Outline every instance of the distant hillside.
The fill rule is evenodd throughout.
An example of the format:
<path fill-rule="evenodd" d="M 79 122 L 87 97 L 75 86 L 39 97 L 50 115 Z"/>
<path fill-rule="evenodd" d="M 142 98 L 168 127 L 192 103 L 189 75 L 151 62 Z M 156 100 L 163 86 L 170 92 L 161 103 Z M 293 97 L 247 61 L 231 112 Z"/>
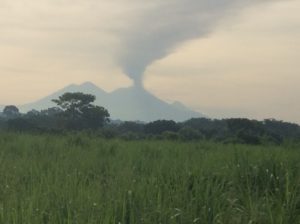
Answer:
<path fill-rule="evenodd" d="M 80 92 L 92 94 L 96 96 L 96 100 L 95 104 L 102 106 L 108 109 L 113 119 L 130 120 L 151 121 L 161 119 L 170 119 L 178 121 L 183 121 L 195 117 L 203 117 L 203 115 L 189 109 L 179 102 L 172 104 L 167 103 L 159 99 L 150 93 L 141 88 L 134 87 L 126 88 L 122 88 L 112 92 L 108 93 L 98 87 L 92 83 L 88 82 L 79 85 L 70 85 L 54 93 L 35 102 L 28 104 L 19 106 L 20 111 L 26 112 L 32 109 L 40 110 L 55 106 L 55 104 L 50 100 L 57 98 L 65 92 Z"/>
<path fill-rule="evenodd" d="M 52 102 L 52 99 L 56 99 L 63 94 L 67 92 L 80 92 L 92 94 L 96 96 L 96 98 L 102 100 L 100 99 L 104 97 L 108 94 L 107 93 L 93 84 L 89 82 L 87 82 L 80 85 L 75 85 L 73 84 L 68 86 L 49 95 L 41 99 L 31 103 L 19 106 L 20 111 L 25 112 L 27 112 L 33 109 L 39 110 L 46 109 L 52 107 L 54 107 L 56 104 Z"/>

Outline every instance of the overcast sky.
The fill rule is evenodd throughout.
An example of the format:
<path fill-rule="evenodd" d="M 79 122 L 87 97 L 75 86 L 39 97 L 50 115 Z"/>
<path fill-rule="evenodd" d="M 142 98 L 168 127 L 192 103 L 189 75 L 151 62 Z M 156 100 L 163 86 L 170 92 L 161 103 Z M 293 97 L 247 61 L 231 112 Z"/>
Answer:
<path fill-rule="evenodd" d="M 300 0 L 260 0 L 164 0 L 38 0 L 0 0 L 0 105 L 26 103 L 36 100 L 72 83 L 79 84 L 86 81 L 90 81 L 107 91 L 132 85 L 135 78 L 141 79 L 146 89 L 167 102 L 178 101 L 211 117 L 246 117 L 259 119 L 268 118 L 281 119 L 300 123 L 300 9 Z"/>

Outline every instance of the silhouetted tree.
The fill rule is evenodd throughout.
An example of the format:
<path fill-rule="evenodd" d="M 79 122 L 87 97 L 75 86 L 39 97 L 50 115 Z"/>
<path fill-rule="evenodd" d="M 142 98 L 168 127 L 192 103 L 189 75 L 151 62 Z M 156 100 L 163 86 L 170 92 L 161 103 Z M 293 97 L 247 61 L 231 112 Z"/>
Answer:
<path fill-rule="evenodd" d="M 174 140 L 172 141 L 177 140 L 179 139 L 179 134 L 175 132 L 170 131 L 166 131 L 162 133 L 163 140 L 164 139 L 169 140 Z"/>
<path fill-rule="evenodd" d="M 280 137 L 283 138 L 300 138 L 300 129 L 299 125 L 273 119 L 267 119 L 263 121 L 263 122 L 265 129 L 274 136 Z"/>
<path fill-rule="evenodd" d="M 191 119 L 186 121 L 182 124 L 184 128 L 185 127 L 189 127 L 199 131 L 200 132 L 207 138 L 210 139 L 220 139 L 224 138 L 227 134 L 228 130 L 227 124 L 225 120 L 216 120 L 205 118 L 193 118 Z"/>
<path fill-rule="evenodd" d="M 52 107 L 41 111 L 40 114 L 44 116 L 49 116 L 53 117 L 51 116 L 56 116 L 64 112 L 63 111 L 61 108 L 57 107 Z"/>
<path fill-rule="evenodd" d="M 74 93 L 66 93 L 61 96 L 57 99 L 53 99 L 52 101 L 56 103 L 64 112 L 65 115 L 73 119 L 81 117 L 85 108 L 89 108 L 93 107 L 92 102 L 94 102 L 96 97 L 90 94 L 85 94 L 80 92 L 76 92 Z"/>
<path fill-rule="evenodd" d="M 96 129 L 100 127 L 103 127 L 105 123 L 109 121 L 109 116 L 110 116 L 108 112 L 105 108 L 98 106 L 93 106 L 89 107 L 86 107 L 82 109 L 82 119 L 84 123 L 87 128 Z"/>
<path fill-rule="evenodd" d="M 99 106 L 96 106 L 92 104 L 95 100 L 95 96 L 90 94 L 86 94 L 79 92 L 74 93 L 66 93 L 61 96 L 57 99 L 51 100 L 55 102 L 62 111 L 61 115 L 65 118 L 66 127 L 72 129 L 84 129 L 88 128 L 95 129 L 103 126 L 107 122 L 109 121 L 109 115 L 108 111 L 104 108 Z"/>
<path fill-rule="evenodd" d="M 261 142 L 261 138 L 266 134 L 266 132 L 261 122 L 254 120 L 252 120 L 239 118 L 237 119 L 228 119 L 227 122 L 228 128 L 230 132 L 230 134 L 236 137 L 237 137 L 237 139 L 243 143 L 250 144 L 258 144 Z"/>
<path fill-rule="evenodd" d="M 180 128 L 180 127 L 175 121 L 171 120 L 156 120 L 158 121 L 151 122 L 145 125 L 145 132 L 149 134 L 152 134 L 159 135 L 166 131 L 168 131 L 177 132 Z"/>
<path fill-rule="evenodd" d="M 125 132 L 138 133 L 142 133 L 144 131 L 144 127 L 145 125 L 140 123 L 128 121 L 125 122 L 121 124 L 120 124 L 119 128 L 120 132 L 124 133 Z"/>
<path fill-rule="evenodd" d="M 30 120 L 23 118 L 20 117 L 20 118 L 11 119 L 7 121 L 7 128 L 8 130 L 17 131 L 31 131 L 35 130 L 36 127 L 35 126 Z"/>
<path fill-rule="evenodd" d="M 12 105 L 8 105 L 10 106 L 6 106 L 3 111 L 4 116 L 7 118 L 15 118 L 19 116 L 20 115 L 19 110 L 16 106 Z"/>
<path fill-rule="evenodd" d="M 204 138 L 202 134 L 197 130 L 193 128 L 189 127 L 185 127 L 183 128 L 179 131 L 179 135 L 181 139 L 186 141 L 193 140 L 200 140 Z"/>
<path fill-rule="evenodd" d="M 34 109 L 31 110 L 26 113 L 26 117 L 35 117 L 40 115 L 40 112 Z"/>

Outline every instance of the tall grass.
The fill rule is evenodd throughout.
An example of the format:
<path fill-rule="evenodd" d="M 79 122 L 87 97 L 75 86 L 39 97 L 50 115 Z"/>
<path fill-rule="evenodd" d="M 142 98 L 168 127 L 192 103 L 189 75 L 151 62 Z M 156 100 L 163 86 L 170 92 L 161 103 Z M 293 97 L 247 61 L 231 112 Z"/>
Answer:
<path fill-rule="evenodd" d="M 168 223 L 226 223 L 230 224 L 241 223 L 300 223 L 300 152 L 298 148 L 286 147 L 231 145 L 225 145 L 208 142 L 185 143 L 161 141 L 135 141 L 105 140 L 92 136 L 81 134 L 55 136 L 55 135 L 2 134 L 0 136 L 0 223 L 19 224 L 65 223 L 96 224 L 120 223 L 124 224 L 147 223 L 151 224 Z"/>

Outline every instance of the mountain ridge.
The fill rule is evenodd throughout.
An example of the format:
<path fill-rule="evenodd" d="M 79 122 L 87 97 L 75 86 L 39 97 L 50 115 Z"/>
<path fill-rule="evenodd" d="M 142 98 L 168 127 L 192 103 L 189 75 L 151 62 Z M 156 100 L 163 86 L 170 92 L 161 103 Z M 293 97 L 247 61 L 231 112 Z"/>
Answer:
<path fill-rule="evenodd" d="M 117 89 L 111 92 L 106 92 L 91 82 L 85 82 L 79 85 L 71 84 L 40 99 L 31 103 L 18 106 L 21 112 L 27 112 L 33 109 L 41 110 L 56 106 L 51 100 L 57 98 L 66 92 L 82 92 L 88 94 L 96 95 L 95 105 L 103 106 L 110 112 L 112 120 L 113 119 L 127 120 L 134 121 L 138 120 L 147 122 L 162 119 L 171 119 L 177 121 L 182 121 L 197 117 L 205 117 L 201 113 L 193 111 L 180 102 L 176 101 L 170 104 L 160 99 L 144 89 L 140 87 L 130 87 Z"/>

